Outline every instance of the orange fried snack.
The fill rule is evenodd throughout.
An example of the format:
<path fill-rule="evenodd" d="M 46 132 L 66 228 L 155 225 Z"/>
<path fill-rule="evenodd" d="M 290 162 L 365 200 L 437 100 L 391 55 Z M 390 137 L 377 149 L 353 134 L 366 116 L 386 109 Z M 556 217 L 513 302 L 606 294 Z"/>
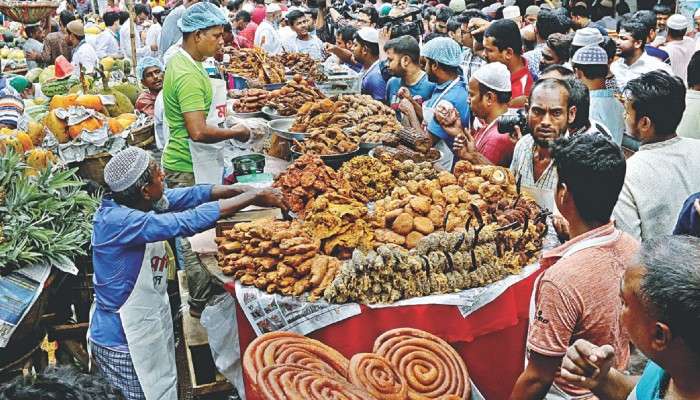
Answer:
<path fill-rule="evenodd" d="M 407 398 L 407 385 L 403 377 L 399 375 L 389 362 L 385 358 L 372 353 L 360 353 L 353 356 L 350 361 L 349 372 L 349 379 L 354 385 L 364 389 L 372 395 L 380 399 L 389 400 L 402 400 Z"/>
<path fill-rule="evenodd" d="M 264 368 L 259 372 L 256 387 L 262 398 L 273 400 L 301 399 L 306 400 L 332 400 L 336 399 L 359 400 L 370 400 L 375 398 L 363 390 L 349 383 L 342 378 L 325 374 L 320 372 L 289 364 L 283 364 Z"/>

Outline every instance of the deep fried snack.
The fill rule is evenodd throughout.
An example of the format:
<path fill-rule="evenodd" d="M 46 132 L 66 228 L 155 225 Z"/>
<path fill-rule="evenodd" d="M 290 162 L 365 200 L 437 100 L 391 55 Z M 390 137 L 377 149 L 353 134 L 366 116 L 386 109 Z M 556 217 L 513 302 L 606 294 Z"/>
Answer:
<path fill-rule="evenodd" d="M 351 400 L 375 400 L 372 396 L 362 389 L 353 385 L 341 378 L 291 364 L 282 364 L 267 367 L 259 372 L 257 381 L 256 390 L 262 398 L 269 400 L 286 400 L 290 399 L 319 400 L 344 399 Z"/>
<path fill-rule="evenodd" d="M 372 353 L 357 353 L 350 359 L 349 368 L 349 381 L 356 386 L 364 389 L 372 395 L 379 399 L 392 400 L 402 400 L 406 399 L 407 393 L 407 385 L 405 381 L 385 358 Z"/>
<path fill-rule="evenodd" d="M 409 399 L 437 398 L 442 396 L 455 395 L 463 399 L 468 399 L 470 395 L 469 377 L 466 366 L 460 355 L 445 341 L 427 332 L 410 328 L 398 328 L 386 332 L 375 340 L 373 352 L 386 358 L 395 369 L 407 382 Z"/>

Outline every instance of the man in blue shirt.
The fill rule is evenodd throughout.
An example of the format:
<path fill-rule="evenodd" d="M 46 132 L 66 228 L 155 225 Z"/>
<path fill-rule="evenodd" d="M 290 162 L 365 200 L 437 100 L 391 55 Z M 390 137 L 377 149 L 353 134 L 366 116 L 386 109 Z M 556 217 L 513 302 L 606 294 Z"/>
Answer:
<path fill-rule="evenodd" d="M 352 49 L 354 60 L 364 66 L 360 72 L 362 77 L 361 88 L 361 93 L 370 95 L 375 99 L 381 101 L 385 101 L 386 87 L 386 82 L 381 72 L 381 66 L 379 58 L 379 45 L 378 32 L 375 28 L 363 27 L 356 32 Z"/>
<path fill-rule="evenodd" d="M 469 126 L 470 114 L 467 89 L 463 80 L 461 67 L 462 53 L 460 45 L 450 38 L 438 37 L 426 42 L 421 50 L 421 56 L 425 58 L 424 69 L 430 81 L 436 84 L 435 90 L 429 99 L 423 103 L 423 120 L 428 132 L 432 134 L 435 147 L 443 153 L 443 158 L 439 165 L 447 170 L 451 169 L 453 157 L 452 148 L 455 137 L 450 136 L 443 128 L 436 118 L 436 113 L 444 114 L 449 106 L 455 108 L 464 127 Z M 455 121 L 444 121 L 445 125 L 450 126 Z"/>
<path fill-rule="evenodd" d="M 280 193 L 272 189 L 260 190 L 228 186 L 201 185 L 185 188 L 168 190 L 164 188 L 164 174 L 159 165 L 141 148 L 130 147 L 116 154 L 107 164 L 104 171 L 105 181 L 111 191 L 103 200 L 93 219 L 94 226 L 92 235 L 95 299 L 91 314 L 89 331 L 90 347 L 97 367 L 112 385 L 119 389 L 128 400 L 147 398 L 177 400 L 177 382 L 172 325 L 167 290 L 167 267 L 169 259 L 165 244 L 166 240 L 179 236 L 186 237 L 213 227 L 218 219 L 228 216 L 250 205 L 285 208 Z"/>
<path fill-rule="evenodd" d="M 610 344 L 595 344 L 579 339 L 568 350 L 561 367 L 560 376 L 575 385 L 589 389 L 600 399 L 623 400 L 700 399 L 700 342 L 700 313 L 697 308 L 700 303 L 700 282 L 698 278 L 700 251 L 700 239 L 690 236 L 674 236 L 659 237 L 642 242 L 638 265 L 629 267 L 625 272 L 621 288 L 623 311 L 620 317 L 622 323 L 629 332 L 633 343 L 649 360 L 642 377 L 634 377 L 612 368 L 614 353 Z"/>
<path fill-rule="evenodd" d="M 388 41 L 384 47 L 387 56 L 386 63 L 388 71 L 393 77 L 388 80 L 386 87 L 386 102 L 397 111 L 397 117 L 401 118 L 402 113 L 411 112 L 405 108 L 410 107 L 420 119 L 422 115 L 421 104 L 432 96 L 436 84 L 429 81 L 428 76 L 420 67 L 420 46 L 415 38 L 405 35 Z M 404 105 L 403 111 L 400 104 Z"/>

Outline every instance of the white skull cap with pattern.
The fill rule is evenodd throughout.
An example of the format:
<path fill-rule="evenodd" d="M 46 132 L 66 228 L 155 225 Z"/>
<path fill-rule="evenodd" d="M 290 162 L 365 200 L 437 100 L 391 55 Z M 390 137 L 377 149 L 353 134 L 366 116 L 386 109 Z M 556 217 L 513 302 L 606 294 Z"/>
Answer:
<path fill-rule="evenodd" d="M 678 14 L 672 14 L 668 19 L 666 24 L 668 28 L 675 30 L 687 30 L 690 26 L 690 21 L 684 15 Z"/>
<path fill-rule="evenodd" d="M 589 45 L 577 50 L 572 58 L 572 63 L 582 65 L 607 65 L 608 59 L 606 51 L 598 45 Z"/>
<path fill-rule="evenodd" d="M 148 168 L 151 158 L 145 150 L 137 147 L 128 147 L 114 155 L 104 168 L 104 176 L 105 182 L 113 192 L 121 192 L 132 186 Z"/>
<path fill-rule="evenodd" d="M 513 19 L 521 16 L 520 9 L 518 6 L 508 6 L 503 9 L 503 18 L 506 19 Z"/>
<path fill-rule="evenodd" d="M 511 92 L 512 89 L 511 84 L 511 75 L 507 67 L 503 64 L 499 62 L 494 62 L 485 64 L 473 73 L 472 77 L 482 84 L 493 90 L 500 92 Z"/>
<path fill-rule="evenodd" d="M 589 27 L 588 27 L 577 30 L 572 41 L 572 45 L 582 47 L 601 43 L 604 39 L 602 35 L 598 29 Z"/>

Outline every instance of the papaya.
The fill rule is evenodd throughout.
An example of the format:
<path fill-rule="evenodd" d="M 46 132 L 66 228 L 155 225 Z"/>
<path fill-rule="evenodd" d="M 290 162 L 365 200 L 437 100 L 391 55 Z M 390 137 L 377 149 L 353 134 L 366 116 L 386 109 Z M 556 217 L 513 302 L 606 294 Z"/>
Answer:
<path fill-rule="evenodd" d="M 118 134 L 122 132 L 125 129 L 117 118 L 110 118 L 109 117 L 108 122 L 109 129 L 112 134 Z"/>
<path fill-rule="evenodd" d="M 78 95 L 76 101 L 75 101 L 78 106 L 82 106 L 86 108 L 92 109 L 99 112 L 103 110 L 103 106 L 100 97 L 97 95 L 91 95 Z"/>
<path fill-rule="evenodd" d="M 53 96 L 53 97 L 49 103 L 49 110 L 53 110 L 59 108 L 66 108 L 77 105 L 76 101 L 79 95 L 75 94 L 68 94 L 66 95 L 57 95 Z"/>
<path fill-rule="evenodd" d="M 103 126 L 103 122 L 97 118 L 91 117 L 75 125 L 68 127 L 68 135 L 73 139 L 77 138 L 81 134 L 83 130 L 90 132 L 97 130 Z"/>
<path fill-rule="evenodd" d="M 54 109 L 47 114 L 48 115 L 44 118 L 43 123 L 56 138 L 59 143 L 67 143 L 70 139 L 67 133 L 67 125 L 65 121 L 57 117 Z"/>

